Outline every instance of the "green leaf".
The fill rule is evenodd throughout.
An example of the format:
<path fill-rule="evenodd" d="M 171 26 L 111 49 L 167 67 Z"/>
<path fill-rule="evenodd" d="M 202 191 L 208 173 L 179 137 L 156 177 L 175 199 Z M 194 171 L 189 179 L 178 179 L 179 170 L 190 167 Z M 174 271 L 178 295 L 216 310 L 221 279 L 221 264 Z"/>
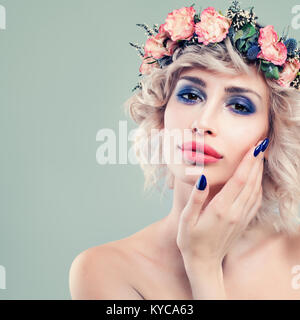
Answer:
<path fill-rule="evenodd" d="M 157 62 L 156 58 L 155 61 L 149 62 L 146 63 L 149 64 L 157 63 Z M 151 56 L 151 58 L 152 58 L 152 57 Z M 153 59 L 154 59 L 154 58 L 153 57 Z"/>
<path fill-rule="evenodd" d="M 241 51 L 242 51 L 242 49 L 245 43 L 245 40 L 239 39 L 237 45 L 238 50 Z"/>
<path fill-rule="evenodd" d="M 243 34 L 242 39 L 244 39 L 252 37 L 256 32 L 256 28 L 250 23 L 249 23 L 245 25 L 244 25 L 241 30 L 243 31 Z"/>
<path fill-rule="evenodd" d="M 238 30 L 235 34 L 234 39 L 234 43 L 237 43 L 235 42 L 243 36 L 243 30 L 239 29 L 241 30 Z"/>
<path fill-rule="evenodd" d="M 279 78 L 279 74 L 277 66 L 269 66 L 269 68 L 265 73 L 266 77 L 269 78 L 275 79 L 278 80 Z"/>
<path fill-rule="evenodd" d="M 265 66 L 261 64 L 260 69 L 265 72 L 269 69 Z"/>
<path fill-rule="evenodd" d="M 260 69 L 265 72 L 269 69 L 269 63 L 263 60 L 261 62 Z"/>
<path fill-rule="evenodd" d="M 151 56 L 147 56 L 149 57 L 145 57 L 144 60 L 154 58 Z"/>
<path fill-rule="evenodd" d="M 252 43 L 253 43 L 257 42 L 259 36 L 257 32 L 249 38 L 246 40 Z"/>
<path fill-rule="evenodd" d="M 251 45 L 252 44 L 248 41 L 247 40 L 246 45 L 244 49 L 244 52 L 246 52 L 250 49 Z"/>
<path fill-rule="evenodd" d="M 239 39 L 237 42 L 237 47 L 240 52 L 246 53 L 252 45 L 252 43 L 246 39 L 247 40 Z"/>

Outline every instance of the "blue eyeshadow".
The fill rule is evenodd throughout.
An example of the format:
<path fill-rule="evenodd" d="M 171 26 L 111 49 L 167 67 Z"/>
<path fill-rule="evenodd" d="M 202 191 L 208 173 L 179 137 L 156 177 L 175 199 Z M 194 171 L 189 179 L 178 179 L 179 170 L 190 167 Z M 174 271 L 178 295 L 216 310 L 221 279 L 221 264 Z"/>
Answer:
<path fill-rule="evenodd" d="M 187 85 L 185 85 L 177 91 L 176 96 L 178 100 L 179 101 L 185 104 L 190 105 L 196 104 L 198 99 L 199 98 L 205 101 L 207 97 L 205 93 L 198 89 L 193 86 Z M 244 111 L 240 111 L 234 108 L 231 108 L 234 113 L 238 114 L 247 115 L 255 112 L 256 108 L 254 104 L 250 99 L 243 96 L 233 96 L 228 99 L 227 105 L 234 105 L 238 104 L 241 105 Z M 192 94 L 198 96 L 197 100 L 184 98 L 183 96 L 188 94 Z"/>

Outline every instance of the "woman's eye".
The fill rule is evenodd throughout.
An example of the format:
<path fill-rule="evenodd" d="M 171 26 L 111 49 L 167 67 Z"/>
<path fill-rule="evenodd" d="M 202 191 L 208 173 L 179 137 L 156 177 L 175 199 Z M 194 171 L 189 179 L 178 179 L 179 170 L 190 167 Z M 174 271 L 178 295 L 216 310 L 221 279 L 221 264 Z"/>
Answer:
<path fill-rule="evenodd" d="M 245 106 L 241 104 L 238 103 L 234 103 L 230 105 L 234 106 L 234 109 L 242 113 L 249 113 L 249 109 Z"/>
<path fill-rule="evenodd" d="M 197 94 L 190 92 L 186 93 L 183 93 L 178 95 L 179 99 L 186 103 L 192 103 L 196 101 L 198 100 L 196 99 L 200 99 L 200 101 L 203 101 L 202 97 L 201 97 Z"/>
<path fill-rule="evenodd" d="M 228 106 L 231 106 L 232 112 L 234 112 L 238 114 L 249 114 L 255 112 L 255 108 L 251 102 L 248 102 L 248 99 L 242 98 L 243 97 L 238 97 L 236 101 L 237 102 L 233 101 L 233 103 L 228 102 Z M 194 90 L 183 90 L 177 94 L 177 97 L 179 101 L 185 104 L 189 104 L 192 105 L 206 100 L 206 95 L 195 93 Z"/>

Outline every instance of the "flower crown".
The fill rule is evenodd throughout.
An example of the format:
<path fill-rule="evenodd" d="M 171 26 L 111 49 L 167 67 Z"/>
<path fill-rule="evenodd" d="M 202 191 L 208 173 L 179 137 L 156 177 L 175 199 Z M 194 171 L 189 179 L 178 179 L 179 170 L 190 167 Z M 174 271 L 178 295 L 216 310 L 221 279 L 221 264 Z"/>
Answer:
<path fill-rule="evenodd" d="M 300 91 L 300 50 L 297 46 L 297 41 L 293 38 L 288 38 L 285 34 L 278 39 L 278 34 L 274 31 L 274 27 L 270 25 L 263 27 L 256 22 L 257 18 L 253 11 L 253 7 L 248 11 L 241 9 L 238 1 L 233 1 L 224 16 L 221 11 L 217 12 L 214 7 L 209 7 L 197 15 L 193 5 L 177 9 L 168 14 L 164 24 L 161 24 L 159 28 L 156 23 L 151 30 L 146 24 L 136 24 L 147 31 L 148 38 L 144 46 L 139 46 L 138 44 L 128 43 L 132 46 L 135 47 L 142 59 L 142 63 L 139 68 L 140 76 L 144 74 L 150 74 L 154 68 L 162 68 L 172 63 L 172 56 L 174 52 L 178 47 L 183 48 L 190 45 L 201 44 L 206 45 L 221 42 L 228 36 L 234 48 L 250 61 L 259 60 L 259 69 L 262 70 L 266 77 L 274 80 L 282 87 L 293 87 Z M 141 81 L 133 89 L 141 88 Z"/>

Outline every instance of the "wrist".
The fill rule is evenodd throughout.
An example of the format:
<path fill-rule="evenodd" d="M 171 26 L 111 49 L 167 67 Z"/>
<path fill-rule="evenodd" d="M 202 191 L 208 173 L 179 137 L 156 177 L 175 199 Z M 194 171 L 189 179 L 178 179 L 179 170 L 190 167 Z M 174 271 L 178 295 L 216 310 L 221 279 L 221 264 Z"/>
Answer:
<path fill-rule="evenodd" d="M 190 280 L 202 278 L 200 279 L 206 279 L 208 282 L 223 283 L 223 269 L 221 264 L 213 262 L 194 262 L 185 265 L 186 271 L 188 276 Z"/>
<path fill-rule="evenodd" d="M 186 270 L 187 274 L 192 290 L 193 298 L 202 300 L 205 299 L 227 299 L 224 284 L 222 264 L 211 261 L 203 262 L 195 261 L 186 265 Z"/>
<path fill-rule="evenodd" d="M 184 262 L 185 267 L 187 274 L 191 277 L 200 277 L 200 275 L 202 279 L 203 275 L 204 275 L 206 279 L 216 279 L 222 281 L 223 279 L 223 270 L 222 263 L 218 261 L 214 260 L 204 261 L 193 259 L 185 259 Z"/>

